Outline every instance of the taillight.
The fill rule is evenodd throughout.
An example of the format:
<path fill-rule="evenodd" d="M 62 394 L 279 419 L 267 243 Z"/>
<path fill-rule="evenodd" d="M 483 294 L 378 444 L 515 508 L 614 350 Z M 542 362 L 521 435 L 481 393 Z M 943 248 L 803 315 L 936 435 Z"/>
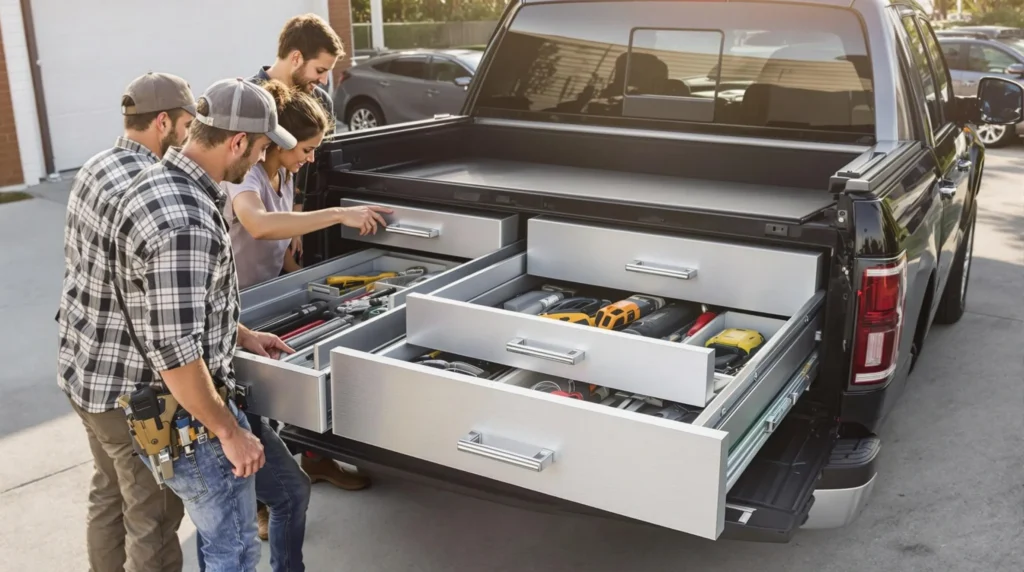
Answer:
<path fill-rule="evenodd" d="M 856 385 L 879 384 L 888 381 L 896 369 L 899 354 L 901 333 L 903 325 L 906 290 L 906 259 L 904 254 L 896 261 L 865 268 L 858 296 L 857 318 L 852 373 L 852 383 Z"/>

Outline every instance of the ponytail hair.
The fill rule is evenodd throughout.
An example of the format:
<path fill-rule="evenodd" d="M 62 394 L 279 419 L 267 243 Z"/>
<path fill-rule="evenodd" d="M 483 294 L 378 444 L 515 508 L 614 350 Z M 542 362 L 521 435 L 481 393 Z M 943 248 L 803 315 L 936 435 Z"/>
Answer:
<path fill-rule="evenodd" d="M 327 114 L 317 99 L 311 95 L 301 90 L 290 88 L 278 80 L 270 80 L 261 84 L 272 96 L 276 104 L 279 124 L 301 142 L 328 131 L 330 126 Z"/>

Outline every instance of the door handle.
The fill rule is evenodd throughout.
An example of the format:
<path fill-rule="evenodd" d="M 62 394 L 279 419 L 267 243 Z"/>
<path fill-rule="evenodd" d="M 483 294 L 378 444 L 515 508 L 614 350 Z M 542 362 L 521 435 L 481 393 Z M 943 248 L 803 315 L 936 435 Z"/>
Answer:
<path fill-rule="evenodd" d="M 382 80 L 378 81 L 378 84 L 383 87 L 386 87 L 390 86 L 390 82 L 386 80 Z"/>
<path fill-rule="evenodd" d="M 973 162 L 969 159 L 959 159 L 957 162 L 957 170 L 961 172 L 966 172 L 970 171 Z"/>
<path fill-rule="evenodd" d="M 431 96 L 440 94 L 440 91 L 436 89 L 428 89 L 427 88 L 426 93 Z"/>
<path fill-rule="evenodd" d="M 957 186 L 956 182 L 946 179 L 942 179 L 939 183 L 938 189 L 941 197 L 948 199 L 954 197 L 957 191 Z"/>

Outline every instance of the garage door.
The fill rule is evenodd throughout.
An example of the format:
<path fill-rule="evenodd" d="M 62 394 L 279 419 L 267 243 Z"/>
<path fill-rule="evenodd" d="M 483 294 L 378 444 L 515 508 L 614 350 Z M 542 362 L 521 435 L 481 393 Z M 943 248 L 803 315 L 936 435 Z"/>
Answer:
<path fill-rule="evenodd" d="M 56 169 L 65 170 L 80 167 L 90 156 L 110 146 L 123 129 L 119 105 L 124 87 L 134 78 L 151 70 L 177 74 L 189 81 L 196 96 L 220 78 L 252 75 L 262 66 L 273 62 L 278 34 L 285 21 L 293 15 L 312 12 L 327 18 L 327 0 L 74 0 L 31 0 Z"/>

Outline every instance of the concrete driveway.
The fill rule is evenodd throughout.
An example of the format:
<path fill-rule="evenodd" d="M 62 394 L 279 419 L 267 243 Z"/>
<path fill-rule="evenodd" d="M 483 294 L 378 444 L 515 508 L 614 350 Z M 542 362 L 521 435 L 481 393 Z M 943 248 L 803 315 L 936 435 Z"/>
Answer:
<path fill-rule="evenodd" d="M 1018 148 L 990 152 L 982 194 L 967 314 L 956 327 L 934 327 L 904 397 L 883 430 L 882 470 L 873 498 L 859 520 L 845 530 L 800 532 L 789 545 L 767 545 L 703 541 L 660 530 L 581 517 L 540 515 L 391 480 L 379 480 L 367 491 L 348 493 L 317 484 L 310 509 L 305 557 L 308 570 L 398 571 L 622 571 L 637 572 L 762 570 L 766 572 L 901 571 L 1013 572 L 1024 569 L 1024 249 L 1024 151 Z M 0 352 L 0 502 L 0 570 L 86 570 L 84 531 L 85 506 L 91 466 L 82 428 L 55 384 L 55 311 L 63 264 L 61 249 L 66 184 L 36 190 L 43 198 L 0 207 L 0 337 Z M 181 531 L 188 570 L 195 570 L 194 530 L 187 521 Z M 265 546 L 260 570 L 269 570 L 269 554 Z M 628 468 L 608 467 L 628 480 Z"/>

